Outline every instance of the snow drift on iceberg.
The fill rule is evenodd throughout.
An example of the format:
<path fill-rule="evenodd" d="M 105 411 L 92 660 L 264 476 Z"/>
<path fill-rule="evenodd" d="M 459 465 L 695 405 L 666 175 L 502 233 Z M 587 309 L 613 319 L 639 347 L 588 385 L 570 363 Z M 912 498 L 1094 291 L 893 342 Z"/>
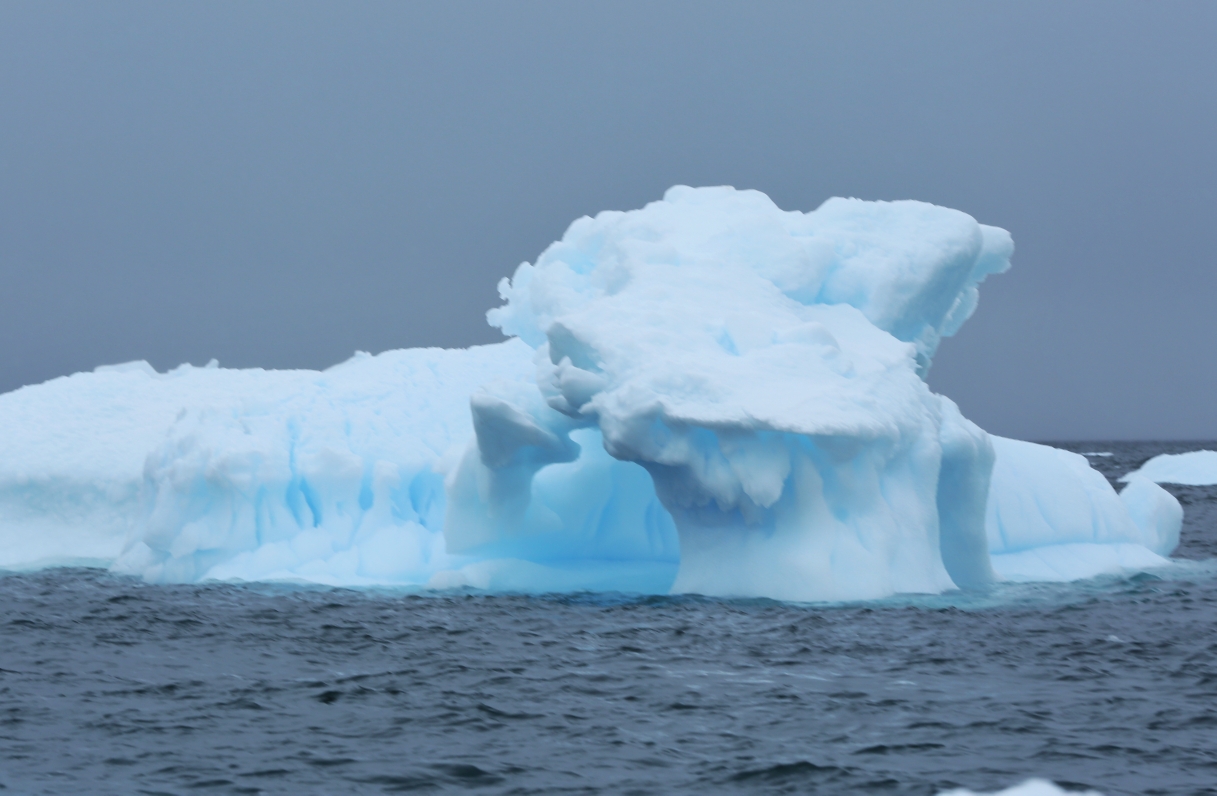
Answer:
<path fill-rule="evenodd" d="M 386 584 L 526 590 L 612 589 L 816 600 L 858 599 L 983 585 L 1005 577 L 1069 579 L 1116 567 L 1159 564 L 1178 538 L 1177 502 L 1148 480 L 1134 483 L 1119 497 L 1079 456 L 988 436 L 923 381 L 938 345 L 975 311 L 980 281 L 1009 267 L 1010 236 L 956 211 L 921 203 L 832 199 L 811 213 L 784 212 L 759 192 L 678 187 L 644 209 L 580 219 L 536 260 L 499 285 L 505 303 L 488 315 L 511 341 L 465 350 L 420 349 L 365 355 L 320 373 L 188 368 L 161 375 L 140 364 L 78 375 L 0 395 L 0 567 L 93 561 L 155 581 L 297 579 L 336 584 Z"/>

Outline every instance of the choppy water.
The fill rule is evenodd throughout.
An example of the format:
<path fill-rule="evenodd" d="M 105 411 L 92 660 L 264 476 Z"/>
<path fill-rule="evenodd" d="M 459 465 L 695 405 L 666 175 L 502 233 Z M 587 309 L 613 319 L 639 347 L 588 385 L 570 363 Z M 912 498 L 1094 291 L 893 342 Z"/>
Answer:
<path fill-rule="evenodd" d="M 586 595 L 547 597 L 400 594 L 251 586 L 162 587 L 82 569 L 0 576 L 0 785 L 13 793 L 181 793 L 353 794 L 419 791 L 506 793 L 822 793 L 933 794 L 948 787 L 997 790 L 1034 775 L 1113 794 L 1217 794 L 1217 564 L 1217 497 L 1217 488 L 1177 488 L 1187 513 L 1180 556 L 1196 560 L 1170 572 L 1060 586 L 1007 587 L 983 596 L 947 596 L 845 606 L 799 606 L 772 602 Z M 1091 460 L 1114 478 L 1157 452 L 1198 447 L 1086 443 L 1071 449 L 1117 453 Z"/>

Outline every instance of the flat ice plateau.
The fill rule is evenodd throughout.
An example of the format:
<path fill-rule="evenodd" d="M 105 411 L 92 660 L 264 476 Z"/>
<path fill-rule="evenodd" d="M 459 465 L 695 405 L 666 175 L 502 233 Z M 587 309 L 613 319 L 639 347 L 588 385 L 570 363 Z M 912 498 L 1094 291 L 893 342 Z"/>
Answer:
<path fill-rule="evenodd" d="M 1137 470 L 1123 477 L 1121 481 L 1129 481 L 1138 477 L 1158 483 L 1167 483 L 1196 486 L 1217 485 L 1217 451 L 1199 450 L 1178 454 L 1161 454 L 1150 459 Z"/>
<path fill-rule="evenodd" d="M 859 599 L 980 587 L 998 580 L 1067 580 L 1164 564 L 1178 541 L 1182 509 L 1153 478 L 1134 475 L 1119 495 L 1082 455 L 988 435 L 923 380 L 941 338 L 955 334 L 976 308 L 980 282 L 1009 268 L 1010 234 L 953 210 L 922 203 L 830 199 L 812 213 L 782 211 L 760 192 L 678 186 L 644 209 L 577 219 L 562 238 L 499 285 L 504 303 L 487 315 L 508 341 L 464 350 L 412 349 L 365 355 L 320 372 L 181 367 L 163 375 L 144 363 L 105 367 L 0 395 L 0 568 L 18 569 L 67 564 L 101 565 L 155 582 L 296 580 L 328 584 L 537 591 L 594 590 L 766 597 L 802 601 Z"/>

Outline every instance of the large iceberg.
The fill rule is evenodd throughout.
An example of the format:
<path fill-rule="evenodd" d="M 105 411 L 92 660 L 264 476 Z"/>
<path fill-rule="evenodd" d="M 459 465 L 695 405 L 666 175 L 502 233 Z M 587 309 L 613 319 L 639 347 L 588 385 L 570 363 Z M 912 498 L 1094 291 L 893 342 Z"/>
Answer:
<path fill-rule="evenodd" d="M 505 303 L 488 315 L 509 341 L 465 350 L 416 349 L 361 356 L 323 372 L 183 368 L 161 375 L 140 362 L 62 378 L 0 396 L 0 568 L 95 562 L 154 581 L 294 579 L 333 584 L 386 584 L 535 591 L 591 588 L 831 601 L 980 587 L 1000 579 L 1071 579 L 1123 568 L 1161 565 L 1177 541 L 1181 512 L 1169 493 L 1141 478 L 1118 495 L 1079 455 L 987 435 L 923 380 L 941 339 L 955 333 L 976 308 L 979 283 L 1009 267 L 1011 236 L 957 211 L 922 203 L 832 199 L 811 213 L 784 212 L 758 191 L 678 187 L 644 209 L 578 219 L 561 239 L 499 286 Z"/>

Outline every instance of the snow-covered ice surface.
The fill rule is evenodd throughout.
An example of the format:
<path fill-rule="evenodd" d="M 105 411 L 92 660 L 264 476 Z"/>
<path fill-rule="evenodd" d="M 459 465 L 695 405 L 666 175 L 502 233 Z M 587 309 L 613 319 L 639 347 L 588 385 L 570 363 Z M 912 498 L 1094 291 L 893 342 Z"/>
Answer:
<path fill-rule="evenodd" d="M 580 219 L 536 260 L 499 285 L 505 303 L 488 316 L 511 340 L 467 350 L 416 349 L 360 356 L 323 372 L 182 368 L 160 375 L 141 362 L 79 374 L 0 396 L 0 568 L 96 563 L 149 581 L 296 580 L 327 584 L 536 591 L 608 590 L 833 601 L 984 587 L 1001 580 L 1067 580 L 1164 565 L 1178 537 L 1181 515 L 1174 497 L 1147 479 L 1135 479 L 1119 494 L 1077 454 L 988 436 L 923 381 L 941 338 L 956 333 L 977 306 L 979 283 L 1009 267 L 1011 236 L 957 211 L 921 203 L 832 199 L 811 213 L 784 212 L 758 191 L 678 187 L 644 209 Z"/>
<path fill-rule="evenodd" d="M 1161 454 L 1144 463 L 1139 469 L 1128 474 L 1120 480 L 1126 481 L 1138 477 L 1158 483 L 1168 483 L 1194 486 L 1217 485 L 1217 451 L 1209 450 L 1198 450 L 1177 454 Z"/>

